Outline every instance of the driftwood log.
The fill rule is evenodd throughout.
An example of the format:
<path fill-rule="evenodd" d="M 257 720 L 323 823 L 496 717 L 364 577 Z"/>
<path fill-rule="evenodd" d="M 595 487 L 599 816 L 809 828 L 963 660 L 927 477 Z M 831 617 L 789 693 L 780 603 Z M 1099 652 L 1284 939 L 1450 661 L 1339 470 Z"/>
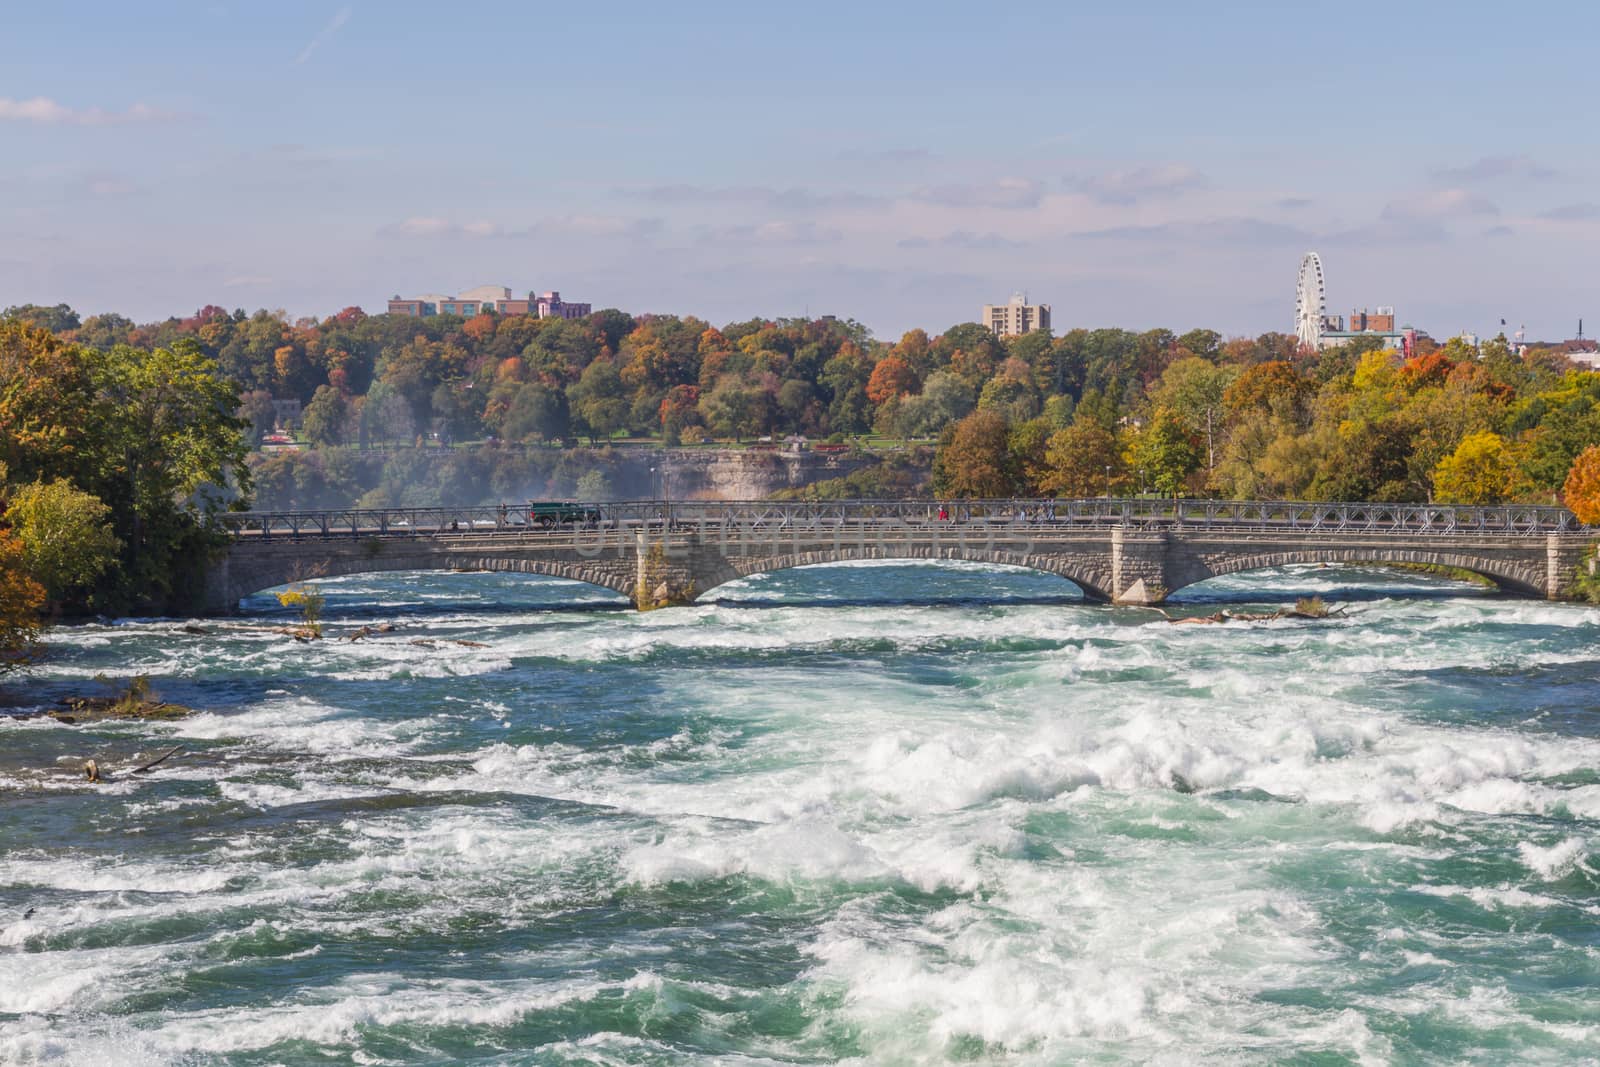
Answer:
<path fill-rule="evenodd" d="M 1169 623 L 1201 625 L 1294 619 L 1319 620 L 1344 617 L 1347 613 L 1345 608 L 1315 612 L 1302 611 L 1297 609 L 1282 609 L 1268 613 L 1231 612 L 1222 610 L 1206 616 L 1184 617 L 1174 617 L 1164 609 L 1157 608 Z"/>

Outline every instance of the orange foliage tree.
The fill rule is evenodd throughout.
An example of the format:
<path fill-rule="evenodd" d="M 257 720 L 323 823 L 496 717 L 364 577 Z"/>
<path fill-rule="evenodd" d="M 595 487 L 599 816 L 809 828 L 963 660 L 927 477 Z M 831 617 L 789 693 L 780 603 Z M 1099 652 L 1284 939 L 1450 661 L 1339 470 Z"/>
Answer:
<path fill-rule="evenodd" d="M 45 602 L 46 594 L 44 588 L 24 571 L 24 548 L 21 542 L 8 532 L 0 531 L 0 675 L 23 668 L 33 662 L 37 652 L 39 635 L 42 626 L 39 613 Z"/>
<path fill-rule="evenodd" d="M 1585 524 L 1600 524 L 1600 445 L 1591 445 L 1580 453 L 1575 459 L 1566 478 L 1563 490 L 1563 497 L 1567 507 Z"/>
<path fill-rule="evenodd" d="M 897 356 L 891 355 L 881 360 L 873 370 L 866 387 L 867 397 L 875 404 L 881 404 L 891 398 L 907 395 L 917 387 L 916 374 L 906 361 Z"/>

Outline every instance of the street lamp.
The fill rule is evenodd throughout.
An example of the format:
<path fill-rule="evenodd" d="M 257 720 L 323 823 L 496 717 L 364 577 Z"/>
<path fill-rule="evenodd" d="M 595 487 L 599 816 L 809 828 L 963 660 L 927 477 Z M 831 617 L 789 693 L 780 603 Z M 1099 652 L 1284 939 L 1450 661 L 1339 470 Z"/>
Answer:
<path fill-rule="evenodd" d="M 1106 497 L 1109 501 L 1111 494 L 1111 484 L 1110 480 L 1111 472 L 1111 467 L 1109 464 L 1105 466 L 1105 475 Z"/>

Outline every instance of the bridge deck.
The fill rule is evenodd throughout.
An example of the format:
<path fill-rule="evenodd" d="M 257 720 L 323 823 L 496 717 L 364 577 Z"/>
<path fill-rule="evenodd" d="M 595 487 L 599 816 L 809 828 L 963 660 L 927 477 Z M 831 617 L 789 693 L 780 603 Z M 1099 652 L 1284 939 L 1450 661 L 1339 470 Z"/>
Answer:
<path fill-rule="evenodd" d="M 865 500 L 810 502 L 650 500 L 583 504 L 601 514 L 601 520 L 566 527 L 614 529 L 631 528 L 796 527 L 814 529 L 840 525 L 995 525 L 1046 532 L 1065 528 L 1214 530 L 1218 532 L 1279 531 L 1373 534 L 1391 531 L 1418 538 L 1479 533 L 1503 536 L 1535 536 L 1584 532 L 1586 528 L 1565 508 L 1541 506 L 1472 507 L 1448 505 L 1096 498 L 1069 500 L 1014 499 L 957 501 Z M 526 505 L 507 504 L 460 508 L 401 508 L 227 513 L 221 521 L 240 537 L 364 537 L 431 537 L 447 534 L 527 535 L 541 529 Z M 938 518 L 943 505 L 949 519 Z"/>

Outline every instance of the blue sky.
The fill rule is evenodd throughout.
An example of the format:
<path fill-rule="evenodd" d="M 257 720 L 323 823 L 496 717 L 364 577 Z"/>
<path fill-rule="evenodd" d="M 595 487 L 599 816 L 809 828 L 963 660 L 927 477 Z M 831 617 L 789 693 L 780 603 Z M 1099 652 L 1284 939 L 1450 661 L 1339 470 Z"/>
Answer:
<path fill-rule="evenodd" d="M 379 310 L 387 296 L 503 284 L 636 311 L 694 313 L 715 321 L 823 312 L 863 320 L 881 337 L 968 320 L 1017 289 L 1054 306 L 1056 326 L 1211 327 L 1230 334 L 1292 329 L 1294 274 L 1303 251 L 1322 253 L 1333 312 L 1384 304 L 1437 336 L 1525 323 L 1532 338 L 1569 338 L 1580 316 L 1600 326 L 1600 143 L 1594 136 L 1600 4 L 1196 3 L 963 5 L 930 3 L 451 5 L 339 2 L 6 5 L 0 29 L 0 304 L 65 302 L 147 320 L 213 303 L 323 316 L 351 303 Z"/>

